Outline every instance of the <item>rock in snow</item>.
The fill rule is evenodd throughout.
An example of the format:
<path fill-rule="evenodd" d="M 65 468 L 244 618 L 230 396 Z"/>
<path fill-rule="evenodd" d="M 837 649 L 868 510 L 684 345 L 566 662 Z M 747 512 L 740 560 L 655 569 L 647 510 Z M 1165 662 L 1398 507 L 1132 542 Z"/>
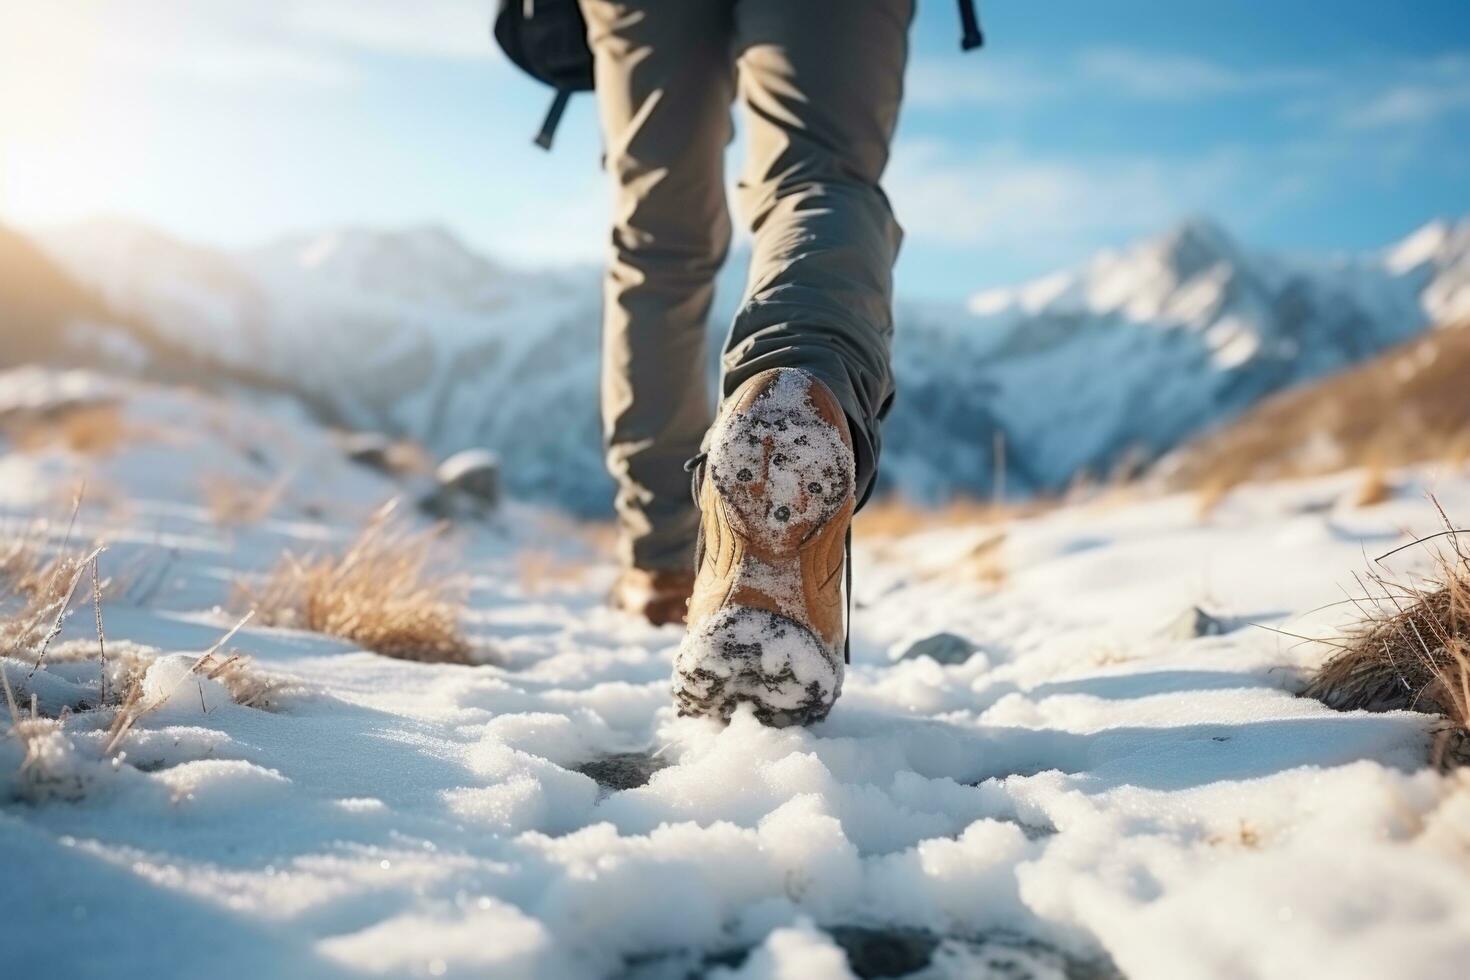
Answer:
<path fill-rule="evenodd" d="M 1161 632 L 1167 637 L 1180 640 L 1189 640 L 1201 637 L 1222 635 L 1230 631 L 1231 625 L 1224 620 L 1211 615 L 1197 606 L 1191 606 L 1168 624 Z"/>
<path fill-rule="evenodd" d="M 421 499 L 420 508 L 434 517 L 453 519 L 482 519 L 489 516 L 499 506 L 501 493 L 500 465 L 496 456 L 485 450 L 464 450 L 446 459 L 436 470 L 436 486 L 429 495 Z"/>
<path fill-rule="evenodd" d="M 978 649 L 970 640 L 952 633 L 942 632 L 921 639 L 895 651 L 892 660 L 910 660 L 922 657 L 927 657 L 942 665 L 964 664 Z"/>
<path fill-rule="evenodd" d="M 371 432 L 358 432 L 351 434 L 343 439 L 343 451 L 345 456 L 353 462 L 385 474 L 394 472 L 393 455 L 394 439 L 381 433 Z"/>

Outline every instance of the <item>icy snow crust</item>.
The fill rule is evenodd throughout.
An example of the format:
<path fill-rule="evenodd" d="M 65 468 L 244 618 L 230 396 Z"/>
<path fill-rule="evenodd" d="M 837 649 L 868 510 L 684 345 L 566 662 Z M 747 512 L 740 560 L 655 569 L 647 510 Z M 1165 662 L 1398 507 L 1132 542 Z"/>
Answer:
<path fill-rule="evenodd" d="M 533 583 L 520 570 L 527 549 L 550 549 L 567 561 L 590 561 L 559 525 L 521 508 L 497 528 L 460 532 L 473 579 L 471 630 L 499 651 L 499 663 L 470 668 L 387 660 L 321 636 L 247 626 L 231 643 L 291 686 L 268 712 L 175 681 L 181 656 L 207 650 L 235 620 L 216 608 L 237 571 L 269 567 L 282 548 L 341 542 L 361 518 L 340 513 L 394 492 L 391 484 L 336 460 L 325 437 L 307 426 L 151 388 L 123 389 L 128 415 L 171 430 L 91 461 L 54 449 L 0 448 L 0 508 L 7 532 L 92 478 L 78 537 L 108 536 L 103 573 L 130 576 L 103 604 L 111 649 L 161 655 L 149 684 L 174 696 L 139 723 L 117 764 L 101 758 L 107 720 L 80 714 L 35 734 L 55 795 L 21 802 L 18 740 L 0 737 L 0 858 L 11 886 L 0 891 L 6 975 L 144 977 L 646 977 L 671 975 L 845 977 L 864 947 L 902 944 L 924 977 L 1126 975 L 1132 978 L 1460 978 L 1470 952 L 1470 785 L 1424 768 L 1430 721 L 1417 715 L 1339 714 L 1292 696 L 1296 674 L 1322 653 L 1260 628 L 1182 641 L 1167 627 L 1199 603 L 1221 618 L 1312 634 L 1341 623 L 1354 569 L 1437 520 L 1418 492 L 1432 484 L 1451 515 L 1470 513 L 1470 478 L 1421 471 L 1396 474 L 1403 487 L 1386 505 L 1356 510 L 1341 502 L 1357 476 L 1238 492 L 1204 522 L 1187 498 L 1060 511 L 1007 527 L 1005 588 L 982 587 L 951 572 L 992 529 L 948 529 L 859 546 L 853 660 L 838 707 L 817 727 L 769 729 L 742 710 L 728 724 L 675 718 L 666 684 L 679 630 L 644 626 L 602 607 L 611 571 L 593 559 L 580 576 Z M 192 495 L 201 467 L 257 479 L 259 450 L 296 477 L 266 521 L 221 531 Z M 954 666 L 889 655 L 941 630 L 970 638 L 978 652 Z M 578 771 L 607 756 L 650 759 L 643 786 L 607 787 Z M 58 642 L 95 643 L 84 606 Z M 87 680 L 58 666 L 51 692 Z"/>

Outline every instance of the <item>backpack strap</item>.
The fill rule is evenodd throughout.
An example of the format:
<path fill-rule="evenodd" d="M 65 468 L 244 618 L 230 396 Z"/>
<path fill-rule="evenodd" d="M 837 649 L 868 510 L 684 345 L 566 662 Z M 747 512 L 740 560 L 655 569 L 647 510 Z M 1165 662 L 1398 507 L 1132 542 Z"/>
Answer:
<path fill-rule="evenodd" d="M 555 133 L 572 93 L 565 89 L 557 89 L 554 97 L 538 133 L 534 138 L 533 142 L 545 150 L 550 150 L 552 145 Z"/>
<path fill-rule="evenodd" d="M 958 0 L 958 4 L 962 30 L 961 45 L 962 51 L 968 51 L 981 47 L 984 42 L 984 37 L 980 27 L 976 4 L 976 0 Z"/>

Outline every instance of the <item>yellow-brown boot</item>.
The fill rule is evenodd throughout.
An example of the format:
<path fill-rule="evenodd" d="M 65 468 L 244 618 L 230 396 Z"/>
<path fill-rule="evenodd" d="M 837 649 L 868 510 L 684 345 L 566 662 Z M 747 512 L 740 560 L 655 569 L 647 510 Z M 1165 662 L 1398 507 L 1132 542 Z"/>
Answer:
<path fill-rule="evenodd" d="M 854 455 L 845 415 L 831 390 L 805 370 L 779 367 L 752 377 L 728 401 L 714 427 L 696 488 L 702 516 L 700 557 L 688 614 L 689 629 L 674 666 L 673 692 L 680 714 L 728 718 L 741 702 L 751 703 L 759 719 L 771 725 L 805 724 L 824 719 L 840 692 L 844 672 L 845 621 L 843 596 L 847 533 L 854 509 Z"/>
<path fill-rule="evenodd" d="M 609 602 L 614 608 L 645 618 L 654 626 L 685 622 L 686 609 L 693 587 L 693 575 L 690 571 L 650 570 L 628 567 L 621 571 L 609 595 Z"/>

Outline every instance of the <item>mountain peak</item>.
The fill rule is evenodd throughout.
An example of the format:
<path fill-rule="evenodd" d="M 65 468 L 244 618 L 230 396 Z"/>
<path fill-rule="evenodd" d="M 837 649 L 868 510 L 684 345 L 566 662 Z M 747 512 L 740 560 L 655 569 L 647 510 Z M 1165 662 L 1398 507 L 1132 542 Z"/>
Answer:
<path fill-rule="evenodd" d="M 1162 252 L 1171 268 L 1175 270 L 1181 280 L 1189 278 L 1223 261 L 1235 264 L 1240 261 L 1242 253 L 1234 238 L 1217 221 L 1202 215 L 1193 215 L 1150 243 Z"/>
<path fill-rule="evenodd" d="M 302 267 L 312 269 L 335 263 L 360 261 L 363 256 L 392 252 L 425 260 L 460 262 L 470 259 L 480 259 L 460 239 L 441 224 L 422 224 L 390 229 L 356 225 L 342 225 L 285 239 L 265 247 L 265 251 L 284 251 L 293 255 Z"/>
<path fill-rule="evenodd" d="M 1385 265 L 1394 273 L 1403 273 L 1438 259 L 1448 246 L 1455 230 L 1449 220 L 1437 218 L 1423 225 L 1390 247 L 1385 254 Z"/>
<path fill-rule="evenodd" d="M 473 250 L 441 224 L 420 224 L 390 230 L 358 225 L 346 225 L 286 238 L 247 253 L 247 259 L 288 275 L 306 275 L 320 281 L 334 281 L 354 289 L 395 293 L 400 286 L 417 295 L 432 282 L 454 290 L 480 288 L 500 278 L 500 268 Z"/>

